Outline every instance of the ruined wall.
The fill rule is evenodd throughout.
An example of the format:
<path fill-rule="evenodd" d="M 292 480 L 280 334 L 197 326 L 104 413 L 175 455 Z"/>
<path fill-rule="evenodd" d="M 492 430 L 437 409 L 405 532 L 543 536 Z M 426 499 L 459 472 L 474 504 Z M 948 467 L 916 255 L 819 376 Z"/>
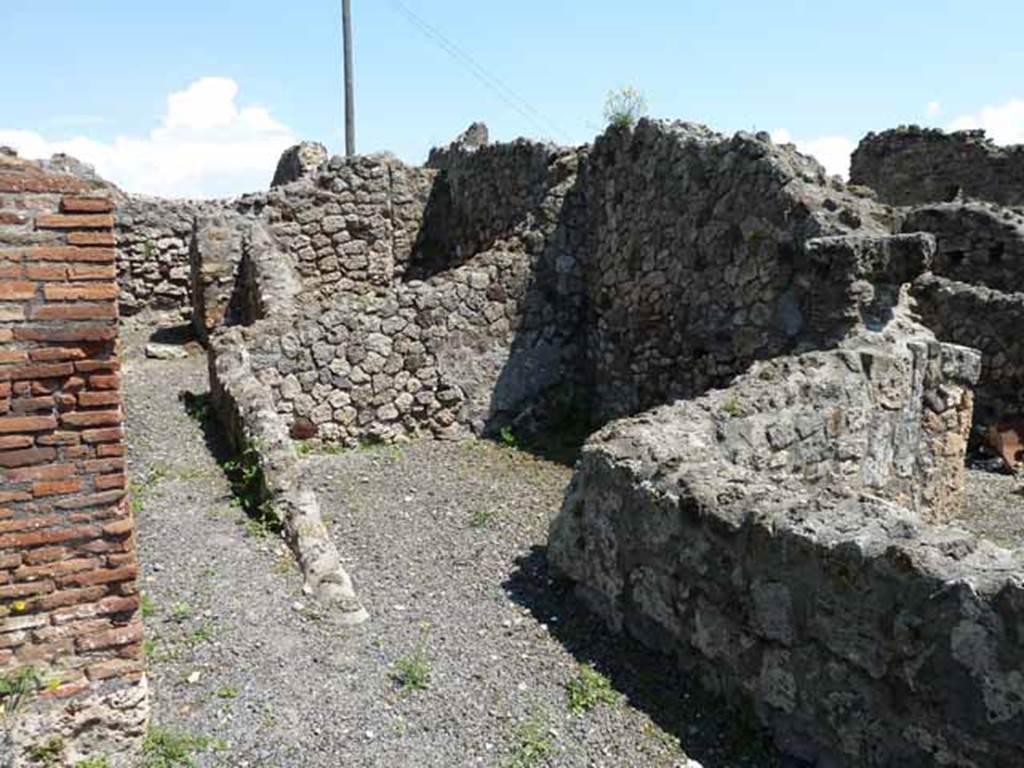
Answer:
<path fill-rule="evenodd" d="M 44 171 L 41 166 L 0 155 L 0 431 L 0 674 L 7 683 L 19 679 L 30 693 L 20 709 L 4 720 L 0 756 L 16 766 L 35 764 L 27 757 L 33 748 L 50 747 L 63 766 L 107 755 L 110 766 L 127 766 L 144 733 L 148 713 L 133 522 L 127 498 L 118 332 L 112 201 L 103 186 L 80 178 Z"/>
<path fill-rule="evenodd" d="M 136 195 L 118 195 L 115 229 L 118 253 L 118 280 L 120 288 L 120 305 L 122 313 L 127 316 L 148 310 L 188 312 L 190 307 L 190 285 L 189 254 L 195 219 L 228 205 L 217 201 L 169 200 Z"/>
<path fill-rule="evenodd" d="M 914 282 L 913 291 L 922 320 L 941 339 L 976 348 L 983 353 L 983 374 L 976 390 L 978 421 L 982 423 L 1024 411 L 1024 350 L 1019 331 L 1024 314 L 1024 216 L 1014 210 L 980 202 L 958 202 L 920 206 L 904 212 L 901 225 L 904 232 L 925 231 L 935 234 L 937 247 L 931 274 Z"/>
<path fill-rule="evenodd" d="M 243 199 L 239 209 L 255 213 L 265 220 L 307 287 L 309 299 L 324 299 L 344 291 L 360 292 L 375 287 L 387 287 L 402 273 L 418 233 L 434 173 L 430 170 L 409 168 L 390 156 L 362 156 L 349 159 L 334 156 L 317 174 L 276 188 L 266 194 Z"/>
<path fill-rule="evenodd" d="M 922 321 L 942 339 L 979 349 L 983 357 L 982 376 L 977 388 L 977 419 L 979 424 L 987 424 L 1006 417 L 1024 413 L 1024 339 L 1021 334 L 1024 323 L 1024 293 L 1005 293 L 980 285 L 974 285 L 934 275 L 926 275 L 914 282 L 913 292 Z"/>
<path fill-rule="evenodd" d="M 910 126 L 868 135 L 859 143 L 851 158 L 851 183 L 869 186 L 877 191 L 881 200 L 896 205 L 906 205 L 952 201 L 959 194 L 1008 206 L 1024 206 L 1024 146 L 996 146 L 981 130 L 961 131 L 948 134 L 940 130 Z"/>
<path fill-rule="evenodd" d="M 496 146 L 454 161 L 453 185 L 447 182 L 445 208 L 459 224 L 441 237 L 419 232 L 429 206 L 426 193 L 406 196 L 417 214 L 393 219 L 409 225 L 392 228 L 376 257 L 384 266 L 367 281 L 366 237 L 357 243 L 360 262 L 350 269 L 344 260 L 356 225 L 348 223 L 331 265 L 342 264 L 342 272 L 303 271 L 303 261 L 295 265 L 304 295 L 293 303 L 292 320 L 280 325 L 281 335 L 263 335 L 254 342 L 253 367 L 262 382 L 272 388 L 278 409 L 296 421 L 311 422 L 318 436 L 330 440 L 388 440 L 420 432 L 449 437 L 472 428 L 483 431 L 565 377 L 566 361 L 578 354 L 571 342 L 579 303 L 559 300 L 572 289 L 568 276 L 575 264 L 558 256 L 566 240 L 557 215 L 575 180 L 572 157 L 545 149 L 524 152 Z M 267 220 L 278 246 L 292 254 L 306 235 L 286 236 L 302 218 L 321 226 L 320 213 L 336 201 L 288 186 L 293 223 L 282 223 L 278 217 L 279 203 L 269 202 Z M 360 163 L 331 162 L 311 187 L 355 188 L 369 178 L 433 178 L 383 159 L 375 172 L 366 158 Z M 510 189 L 530 189 L 531 194 L 510 194 L 498 209 L 509 227 L 498 240 L 479 217 L 479 198 L 486 193 L 494 200 L 492 170 L 504 178 L 521 178 Z M 367 192 L 371 218 L 385 235 L 390 225 L 379 213 L 382 203 Z M 474 248 L 482 242 L 488 250 L 471 254 L 456 241 L 462 238 Z M 311 285 L 323 297 L 317 305 L 307 301 Z M 299 206 L 313 204 L 312 215 Z"/>
<path fill-rule="evenodd" d="M 1021 557 L 939 524 L 958 516 L 963 496 L 963 460 L 971 414 L 971 385 L 978 375 L 979 356 L 971 350 L 939 344 L 897 304 L 889 321 L 877 331 L 861 324 L 834 349 L 758 362 L 729 387 L 611 423 L 587 442 L 562 509 L 551 525 L 548 561 L 615 630 L 628 632 L 654 649 L 673 654 L 710 688 L 753 707 L 785 751 L 819 765 L 851 766 L 932 765 L 989 766 L 1014 764 L 1024 747 L 1018 626 L 1024 612 Z"/>
<path fill-rule="evenodd" d="M 793 347 L 800 340 L 817 343 L 830 333 L 822 326 L 823 314 L 812 305 L 829 273 L 815 274 L 802 249 L 808 238 L 857 232 L 871 235 L 887 231 L 886 211 L 829 183 L 819 165 L 789 148 L 775 146 L 766 135 L 739 134 L 730 139 L 699 125 L 644 121 L 634 130 L 611 130 L 600 136 L 587 156 L 582 175 L 588 227 L 584 254 L 588 303 L 586 339 L 589 379 L 593 382 L 597 411 L 604 417 L 628 414 L 674 398 L 691 396 L 726 381 L 756 359 L 770 357 Z"/>
<path fill-rule="evenodd" d="M 722 384 L 752 362 L 802 345 L 820 346 L 839 336 L 853 320 L 835 308 L 852 306 L 847 278 L 861 256 L 856 248 L 807 250 L 804 245 L 813 237 L 888 232 L 892 211 L 827 180 L 820 165 L 762 136 L 723 137 L 700 126 L 642 121 L 635 131 L 610 131 L 592 148 L 573 150 L 522 141 L 500 145 L 467 145 L 461 141 L 432 154 L 430 170 L 410 169 L 387 157 L 332 160 L 311 177 L 245 200 L 240 208 L 264 224 L 302 285 L 302 297 L 278 337 L 259 338 L 253 369 L 272 390 L 279 410 L 326 440 L 389 440 L 413 434 L 453 435 L 550 420 L 555 400 L 585 410 L 599 421 Z M 200 234 L 202 268 L 222 276 L 243 275 L 234 297 L 246 305 L 258 304 L 244 262 L 220 256 L 225 237 Z M 205 311 L 213 328 L 230 310 Z M 224 283 L 218 307 L 231 292 Z"/>

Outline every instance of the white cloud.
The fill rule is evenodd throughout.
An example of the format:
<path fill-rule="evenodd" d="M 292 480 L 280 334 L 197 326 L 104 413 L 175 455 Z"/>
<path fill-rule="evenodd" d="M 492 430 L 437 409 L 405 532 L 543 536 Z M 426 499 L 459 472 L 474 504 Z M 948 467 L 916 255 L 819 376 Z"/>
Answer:
<path fill-rule="evenodd" d="M 930 101 L 927 105 L 926 112 L 928 117 L 933 117 L 937 116 L 941 113 L 942 109 L 940 101 Z"/>
<path fill-rule="evenodd" d="M 823 136 L 812 139 L 794 139 L 787 129 L 778 129 L 770 133 L 774 142 L 780 144 L 791 143 L 795 144 L 800 152 L 813 156 L 823 165 L 829 174 L 842 176 L 845 180 L 849 175 L 850 163 L 850 157 L 857 145 L 856 141 L 848 137 L 840 135 Z"/>
<path fill-rule="evenodd" d="M 258 106 L 239 106 L 235 103 L 239 88 L 234 80 L 221 77 L 204 77 L 194 82 L 184 90 L 170 94 L 161 124 L 144 137 L 118 136 L 108 143 L 82 136 L 61 140 L 51 140 L 34 131 L 0 129 L 0 144 L 14 147 L 25 158 L 44 158 L 61 151 L 93 165 L 99 174 L 128 191 L 172 197 L 210 197 L 234 195 L 267 187 L 281 152 L 298 141 L 290 129 L 273 118 L 265 108 Z"/>
<path fill-rule="evenodd" d="M 949 130 L 961 130 L 977 128 L 985 129 L 987 136 L 999 144 L 1015 144 L 1024 143 L 1024 100 L 1012 98 L 1008 101 L 999 105 L 983 107 L 979 112 L 959 116 L 950 123 Z"/>

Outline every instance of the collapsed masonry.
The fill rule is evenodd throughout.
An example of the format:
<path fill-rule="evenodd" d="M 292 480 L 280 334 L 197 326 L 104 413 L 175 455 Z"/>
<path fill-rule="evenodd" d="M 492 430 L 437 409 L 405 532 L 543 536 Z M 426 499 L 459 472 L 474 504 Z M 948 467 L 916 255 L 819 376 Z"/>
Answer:
<path fill-rule="evenodd" d="M 0 683 L 0 766 L 37 765 L 39 753 L 64 766 L 106 757 L 106 766 L 129 766 L 144 734 L 148 711 L 133 522 L 127 497 L 121 403 L 112 200 L 105 185 L 65 172 L 63 165 L 28 163 L 0 151 Z"/>

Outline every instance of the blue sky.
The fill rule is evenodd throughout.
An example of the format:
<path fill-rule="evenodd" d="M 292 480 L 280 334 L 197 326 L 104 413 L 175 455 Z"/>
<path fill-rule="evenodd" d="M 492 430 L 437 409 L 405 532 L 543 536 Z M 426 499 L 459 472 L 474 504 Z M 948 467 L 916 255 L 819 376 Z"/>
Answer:
<path fill-rule="evenodd" d="M 477 0 L 397 0 L 438 30 L 543 117 L 530 120 L 478 81 L 396 9 L 395 0 L 352 0 L 355 19 L 358 135 L 360 152 L 390 150 L 409 162 L 422 162 L 430 146 L 448 141 L 473 120 L 484 119 L 496 139 L 541 135 L 566 143 L 584 143 L 602 128 L 601 107 L 609 89 L 632 84 L 645 94 L 652 116 L 698 120 L 724 132 L 757 128 L 794 140 L 839 172 L 849 149 L 866 131 L 912 122 L 948 127 L 983 126 L 1001 143 L 1024 141 L 1024 44 L 1024 4 L 1018 0 L 888 0 L 781 2 L 658 0 L 520 0 L 500 3 Z M 44 3 L 0 3 L 0 28 L 5 30 L 0 67 L 7 75 L 0 110 L 0 140 L 29 155 L 64 149 L 83 156 L 128 190 L 178 195 L 231 194 L 265 186 L 281 147 L 299 138 L 319 139 L 336 152 L 341 146 L 340 0 L 178 0 L 171 2 L 48 0 Z"/>

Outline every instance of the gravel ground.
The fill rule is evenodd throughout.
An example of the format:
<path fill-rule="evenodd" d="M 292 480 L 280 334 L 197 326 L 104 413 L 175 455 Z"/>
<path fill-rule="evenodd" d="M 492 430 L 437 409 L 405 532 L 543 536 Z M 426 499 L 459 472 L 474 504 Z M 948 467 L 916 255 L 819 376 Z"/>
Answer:
<path fill-rule="evenodd" d="M 297 568 L 281 541 L 258 532 L 232 503 L 229 485 L 218 465 L 216 436 L 187 415 L 178 393 L 207 391 L 206 360 L 196 347 L 186 360 L 149 361 L 140 352 L 151 331 L 130 325 L 126 330 L 125 380 L 130 456 L 138 519 L 156 736 L 172 732 L 193 738 L 195 766 L 332 766 L 688 766 L 688 754 L 708 768 L 785 765 L 743 715 L 730 714 L 676 672 L 672 664 L 633 643 L 610 637 L 569 595 L 548 583 L 543 554 L 547 517 L 559 505 L 571 471 L 519 451 L 483 442 L 415 444 L 307 457 L 305 465 L 372 620 L 359 628 L 340 628 L 323 621 L 302 591 Z M 567 686 L 588 662 L 604 674 L 582 691 L 609 700 L 583 713 L 570 711 Z M 427 677 L 421 691 L 400 683 L 403 678 Z M 157 338 L 181 342 L 173 333 L 161 332 Z"/>
<path fill-rule="evenodd" d="M 965 514 L 962 523 L 966 528 L 1000 545 L 1011 548 L 1024 547 L 1024 478 L 1010 474 L 1002 469 L 1001 460 L 971 462 L 967 475 Z"/>
<path fill-rule="evenodd" d="M 220 468 L 216 429 L 188 417 L 180 393 L 203 394 L 208 388 L 205 357 L 195 344 L 180 346 L 191 354 L 181 361 L 148 360 L 141 351 L 152 329 L 128 325 L 126 332 L 125 378 L 131 472 L 138 518 L 156 735 L 184 735 L 196 767 L 373 766 L 688 766 L 688 754 L 708 768 L 796 766 L 772 751 L 746 715 L 728 712 L 675 670 L 669 661 L 608 633 L 570 595 L 548 580 L 543 548 L 547 518 L 560 504 L 571 470 L 520 451 L 484 442 L 414 444 L 307 456 L 304 467 L 320 493 L 322 509 L 372 617 L 362 628 L 339 628 L 324 621 L 301 591 L 301 580 L 290 554 L 279 540 L 258 530 L 232 502 L 229 484 Z M 1024 545 L 1024 497 L 1019 479 L 974 465 L 968 474 L 968 527 L 1004 545 Z M 586 663 L 603 673 L 582 690 L 606 700 L 587 712 L 570 711 L 568 687 Z M 155 338 L 183 345 L 182 335 L 161 330 Z M 150 759 L 173 753 L 166 738 Z"/>

